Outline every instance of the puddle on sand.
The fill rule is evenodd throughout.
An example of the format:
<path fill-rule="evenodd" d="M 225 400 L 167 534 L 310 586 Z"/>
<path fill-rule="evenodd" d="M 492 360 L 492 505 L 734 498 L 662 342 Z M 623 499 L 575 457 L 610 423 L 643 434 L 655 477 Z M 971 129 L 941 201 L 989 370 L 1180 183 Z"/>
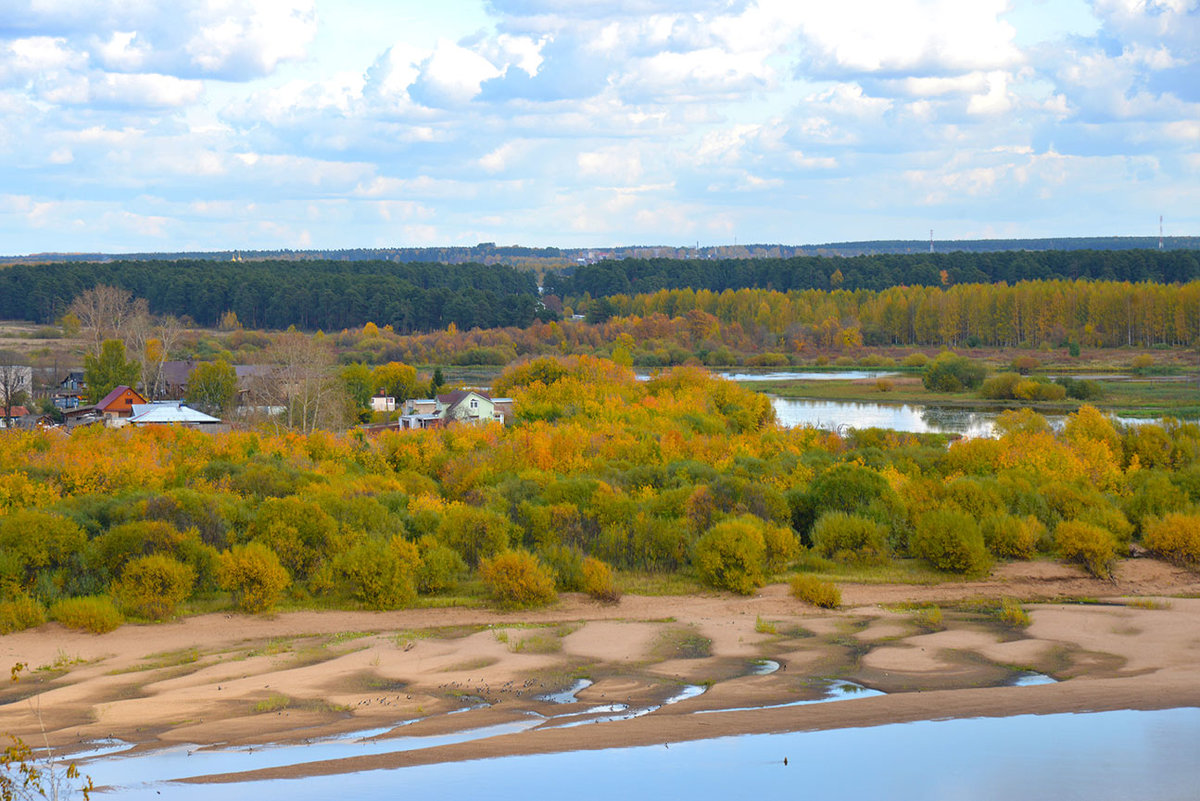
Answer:
<path fill-rule="evenodd" d="M 1057 683 L 1057 680 L 1047 675 L 1031 671 L 1026 671 L 1018 674 L 1008 685 L 1017 687 L 1026 686 L 1034 686 Z"/>
<path fill-rule="evenodd" d="M 887 694 L 882 691 L 871 689 L 855 683 L 843 680 L 838 680 L 827 683 L 823 697 L 819 698 L 765 705 L 727 708 L 698 710 L 695 714 L 708 714 L 726 712 L 734 712 L 764 710 L 816 704 L 860 698 L 878 697 Z"/>
<path fill-rule="evenodd" d="M 535 699 L 557 704 L 568 704 L 578 702 L 577 694 L 588 687 L 592 686 L 594 682 L 588 679 L 576 679 L 574 684 L 567 688 L 558 692 L 545 694 L 537 697 Z"/>
<path fill-rule="evenodd" d="M 627 720 L 647 715 L 663 707 L 677 703 L 702 695 L 707 688 L 701 685 L 685 685 L 678 693 L 669 697 L 660 704 L 631 709 L 619 704 L 614 706 L 623 708 L 612 714 L 603 714 L 599 716 L 542 726 L 541 728 L 566 728 L 595 723 Z"/>
<path fill-rule="evenodd" d="M 749 675 L 761 676 L 762 675 L 768 675 L 777 671 L 780 669 L 780 663 L 769 659 L 759 659 L 754 662 L 751 668 Z"/>

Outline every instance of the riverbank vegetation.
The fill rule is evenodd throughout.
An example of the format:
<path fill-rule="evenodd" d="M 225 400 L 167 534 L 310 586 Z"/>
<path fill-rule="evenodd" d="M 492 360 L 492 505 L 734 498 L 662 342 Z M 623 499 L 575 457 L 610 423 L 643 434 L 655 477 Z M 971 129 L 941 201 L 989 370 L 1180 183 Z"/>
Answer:
<path fill-rule="evenodd" d="M 1030 409 L 1004 413 L 995 439 L 957 441 L 878 430 L 832 432 L 777 427 L 768 398 L 694 368 L 676 368 L 644 382 L 616 361 L 583 356 L 536 360 L 506 370 L 495 389 L 516 398 L 517 418 L 509 428 L 466 426 L 379 435 L 246 431 L 217 435 L 169 429 L 8 432 L 0 440 L 0 617 L 10 629 L 39 621 L 43 609 L 70 598 L 107 598 L 132 619 L 159 619 L 194 610 L 300 607 L 378 608 L 484 602 L 490 596 L 515 606 L 549 601 L 555 592 L 588 591 L 602 597 L 651 581 L 749 592 L 764 582 L 799 573 L 825 578 L 916 569 L 926 580 L 985 573 L 998 559 L 1068 558 L 1101 575 L 1149 530 L 1155 534 L 1143 543 L 1186 565 L 1200 506 L 1200 426 L 1172 421 L 1124 428 L 1085 405 L 1056 433 Z M 115 619 L 103 603 L 92 599 L 87 617 Z"/>

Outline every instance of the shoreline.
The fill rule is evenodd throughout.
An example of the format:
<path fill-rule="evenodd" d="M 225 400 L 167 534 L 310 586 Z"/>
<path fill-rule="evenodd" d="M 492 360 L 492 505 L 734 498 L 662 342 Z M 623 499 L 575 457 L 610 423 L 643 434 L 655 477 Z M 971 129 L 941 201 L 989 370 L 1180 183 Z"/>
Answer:
<path fill-rule="evenodd" d="M 843 609 L 817 610 L 789 597 L 785 585 L 771 585 L 748 597 L 717 594 L 660 597 L 626 596 L 617 604 L 602 605 L 580 596 L 564 596 L 555 607 L 518 612 L 457 608 L 364 612 L 288 612 L 270 618 L 211 614 L 154 625 L 128 625 L 103 636 L 72 632 L 55 624 L 0 637 L 0 663 L 28 662 L 32 670 L 0 692 L 0 729 L 39 742 L 42 728 L 56 749 L 112 738 L 133 744 L 127 756 L 185 744 L 207 749 L 296 743 L 382 730 L 372 741 L 461 734 L 484 726 L 564 715 L 586 719 L 586 711 L 613 705 L 652 712 L 630 719 L 561 728 L 532 727 L 479 739 L 234 773 L 194 776 L 185 782 L 219 782 L 318 775 L 517 755 L 647 745 L 747 734 L 863 727 L 934 719 L 1200 706 L 1200 576 L 1152 559 L 1122 561 L 1114 582 L 1096 580 L 1074 567 L 1049 562 L 1005 563 L 984 580 L 931 585 L 843 584 Z M 1033 623 L 1024 629 L 1001 625 L 977 599 L 1040 599 L 1026 605 Z M 736 710 L 818 699 L 828 678 L 854 682 L 885 695 L 764 709 Z M 541 698 L 584 677 L 593 682 L 564 705 Z M 1024 670 L 1047 674 L 1058 683 L 1007 687 Z M 945 620 L 929 626 L 912 605 L 942 604 Z M 687 684 L 706 688 L 702 695 L 658 707 Z M 754 672 L 764 658 L 781 666 L 771 673 Z"/>

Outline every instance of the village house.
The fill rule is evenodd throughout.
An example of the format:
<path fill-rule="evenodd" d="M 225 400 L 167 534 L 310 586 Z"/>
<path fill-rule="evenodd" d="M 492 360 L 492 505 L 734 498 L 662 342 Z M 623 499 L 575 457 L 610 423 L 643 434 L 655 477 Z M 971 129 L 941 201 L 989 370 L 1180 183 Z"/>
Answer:
<path fill-rule="evenodd" d="M 437 428 L 454 423 L 485 424 L 493 421 L 504 425 L 513 412 L 513 400 L 509 398 L 493 398 L 486 392 L 474 390 L 457 390 L 434 398 L 410 399 L 405 402 L 402 414 L 393 422 L 363 427 L 369 434 L 387 430 L 405 430 Z"/>
<path fill-rule="evenodd" d="M 139 393 L 127 386 L 119 386 L 95 404 L 82 406 L 64 411 L 64 416 L 68 428 L 100 422 L 110 426 L 121 426 L 133 415 L 133 404 L 144 404 L 148 401 Z"/>
<path fill-rule="evenodd" d="M 139 427 L 159 425 L 172 425 L 212 432 L 228 430 L 228 425 L 219 419 L 192 408 L 181 402 L 173 401 L 154 401 L 132 405 L 132 415 L 127 419 L 127 424 Z"/>

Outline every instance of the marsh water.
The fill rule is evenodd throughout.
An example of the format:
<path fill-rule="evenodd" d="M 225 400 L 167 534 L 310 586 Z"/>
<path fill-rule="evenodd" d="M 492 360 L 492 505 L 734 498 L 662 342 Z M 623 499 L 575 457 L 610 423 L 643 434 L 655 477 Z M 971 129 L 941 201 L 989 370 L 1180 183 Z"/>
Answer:
<path fill-rule="evenodd" d="M 842 798 L 967 799 L 1055 799 L 1192 801 L 1200 789 L 1196 744 L 1200 739 L 1200 708 L 930 721 L 814 732 L 746 735 L 663 745 L 510 757 L 296 779 L 227 784 L 146 783 L 136 772 L 121 769 L 121 759 L 109 757 L 85 769 L 103 768 L 101 779 L 125 785 L 95 797 L 115 799 L 200 799 L 253 797 L 259 801 L 378 797 L 504 799 L 576 799 L 580 801 L 623 799 Z"/>

